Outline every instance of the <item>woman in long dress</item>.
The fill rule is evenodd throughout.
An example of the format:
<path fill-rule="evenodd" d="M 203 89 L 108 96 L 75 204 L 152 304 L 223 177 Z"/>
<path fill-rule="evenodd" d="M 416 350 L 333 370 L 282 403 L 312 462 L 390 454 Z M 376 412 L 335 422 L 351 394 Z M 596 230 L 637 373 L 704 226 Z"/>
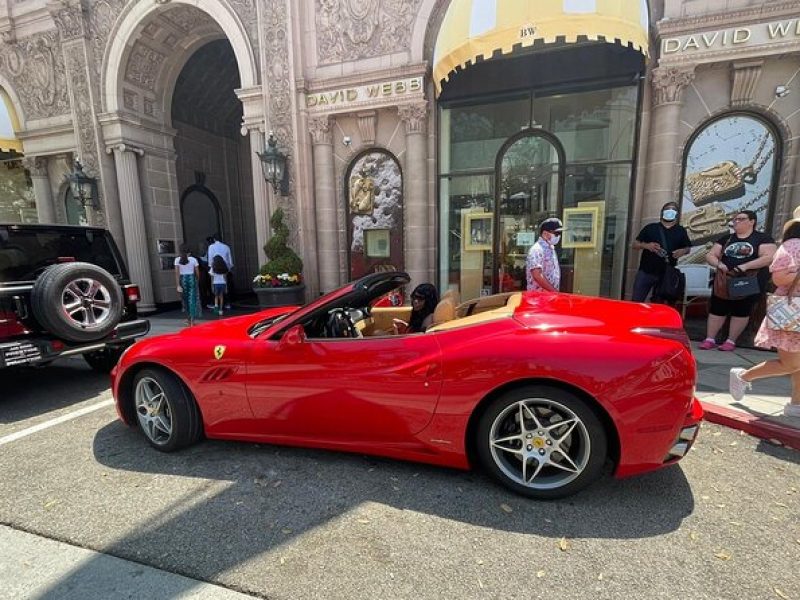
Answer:
<path fill-rule="evenodd" d="M 729 389 L 734 399 L 740 401 L 744 399 L 745 391 L 751 389 L 751 382 L 761 378 L 790 375 L 792 382 L 792 392 L 791 401 L 784 408 L 784 415 L 800 418 L 800 333 L 769 328 L 766 316 L 755 338 L 755 345 L 766 349 L 777 348 L 778 359 L 763 362 L 748 369 L 740 368 L 732 368 L 730 372 Z M 800 218 L 788 220 L 783 229 L 783 241 L 776 253 L 770 266 L 771 278 L 777 287 L 775 294 L 786 296 L 794 283 L 800 270 Z M 791 292 L 793 297 L 800 296 L 800 281 Z"/>
<path fill-rule="evenodd" d="M 181 295 L 183 309 L 187 316 L 186 324 L 190 327 L 194 325 L 201 313 L 198 289 L 199 271 L 199 264 L 196 258 L 189 256 L 189 248 L 187 244 L 183 244 L 180 249 L 181 253 L 175 260 L 175 275 L 177 292 Z"/>

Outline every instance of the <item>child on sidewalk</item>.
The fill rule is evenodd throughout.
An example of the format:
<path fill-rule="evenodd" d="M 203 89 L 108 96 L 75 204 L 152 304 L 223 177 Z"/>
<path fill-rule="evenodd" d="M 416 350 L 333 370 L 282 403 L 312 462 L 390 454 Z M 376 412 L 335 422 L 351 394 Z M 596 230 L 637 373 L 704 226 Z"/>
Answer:
<path fill-rule="evenodd" d="M 219 316 L 223 316 L 224 300 L 224 296 L 227 291 L 227 278 L 228 268 L 226 263 L 222 256 L 217 255 L 213 257 L 211 270 L 212 280 L 212 287 L 214 295 L 214 308 Z"/>

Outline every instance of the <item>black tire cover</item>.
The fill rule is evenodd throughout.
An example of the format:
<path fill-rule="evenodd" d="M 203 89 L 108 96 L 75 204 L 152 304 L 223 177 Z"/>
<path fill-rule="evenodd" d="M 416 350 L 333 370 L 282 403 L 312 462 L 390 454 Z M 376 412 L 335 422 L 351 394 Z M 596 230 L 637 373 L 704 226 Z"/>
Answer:
<path fill-rule="evenodd" d="M 70 342 L 90 342 L 103 339 L 113 331 L 121 319 L 124 301 L 121 288 L 112 275 L 97 265 L 81 262 L 51 265 L 36 279 L 31 294 L 31 304 L 34 316 L 41 326 L 57 337 Z"/>

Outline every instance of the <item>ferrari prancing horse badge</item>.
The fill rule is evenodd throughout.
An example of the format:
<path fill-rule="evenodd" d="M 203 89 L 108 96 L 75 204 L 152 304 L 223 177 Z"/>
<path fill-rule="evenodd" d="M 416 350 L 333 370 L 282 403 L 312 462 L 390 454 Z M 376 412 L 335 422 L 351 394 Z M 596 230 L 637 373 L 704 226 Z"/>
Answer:
<path fill-rule="evenodd" d="M 223 356 L 226 350 L 226 346 L 222 345 L 217 345 L 214 349 L 214 357 L 218 360 L 220 360 Z"/>

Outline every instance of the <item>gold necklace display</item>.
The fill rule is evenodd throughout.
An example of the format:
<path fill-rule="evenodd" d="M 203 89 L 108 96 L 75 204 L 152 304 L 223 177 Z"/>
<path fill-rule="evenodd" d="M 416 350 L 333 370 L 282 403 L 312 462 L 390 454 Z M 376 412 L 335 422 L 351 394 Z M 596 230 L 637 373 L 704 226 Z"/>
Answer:
<path fill-rule="evenodd" d="M 727 160 L 697 173 L 687 174 L 686 179 L 686 187 L 695 206 L 701 206 L 714 202 L 721 202 L 741 198 L 745 193 L 745 184 L 752 184 L 756 183 L 758 175 L 775 151 L 774 143 L 767 153 L 763 153 L 770 136 L 766 131 L 750 164 L 741 168 L 735 161 Z"/>

